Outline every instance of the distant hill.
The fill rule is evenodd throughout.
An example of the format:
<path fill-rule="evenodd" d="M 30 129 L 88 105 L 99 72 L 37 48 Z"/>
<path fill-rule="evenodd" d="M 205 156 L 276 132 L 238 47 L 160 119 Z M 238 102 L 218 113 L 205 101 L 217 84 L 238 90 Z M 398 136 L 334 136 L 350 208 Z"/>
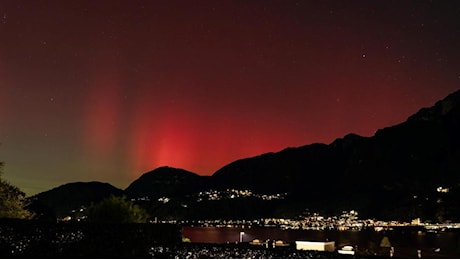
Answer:
<path fill-rule="evenodd" d="M 46 208 L 54 212 L 57 217 L 63 217 L 73 210 L 77 209 L 81 206 L 86 206 L 100 201 L 111 196 L 112 195 L 119 196 L 123 195 L 123 191 L 107 183 L 95 182 L 76 182 L 74 183 L 69 183 L 31 197 L 31 199 L 35 207 Z"/>
<path fill-rule="evenodd" d="M 166 197 L 182 195 L 203 190 L 209 187 L 210 176 L 200 176 L 194 173 L 181 169 L 166 167 L 161 167 L 146 173 L 129 185 L 124 191 L 131 197 L 147 197 L 154 199 L 161 197 Z"/>

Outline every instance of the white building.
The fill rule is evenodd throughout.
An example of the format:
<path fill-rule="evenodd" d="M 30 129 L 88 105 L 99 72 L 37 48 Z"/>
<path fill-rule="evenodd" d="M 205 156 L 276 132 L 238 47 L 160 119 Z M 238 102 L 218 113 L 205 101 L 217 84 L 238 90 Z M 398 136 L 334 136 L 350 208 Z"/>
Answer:
<path fill-rule="evenodd" d="M 305 250 L 324 251 L 333 252 L 335 249 L 335 243 L 334 241 L 326 242 L 321 242 L 301 241 L 296 241 L 296 249 L 299 250 Z"/>

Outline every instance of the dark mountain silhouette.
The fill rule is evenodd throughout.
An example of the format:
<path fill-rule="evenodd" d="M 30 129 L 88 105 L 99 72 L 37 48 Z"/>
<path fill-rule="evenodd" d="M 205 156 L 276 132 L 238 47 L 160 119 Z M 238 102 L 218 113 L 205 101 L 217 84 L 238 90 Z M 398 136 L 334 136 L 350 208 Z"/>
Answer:
<path fill-rule="evenodd" d="M 146 173 L 129 185 L 124 191 L 131 197 L 147 197 L 154 199 L 161 197 L 168 197 L 182 195 L 191 193 L 206 189 L 209 185 L 210 176 L 200 176 L 194 173 L 185 170 L 168 167 L 161 167 Z"/>
<path fill-rule="evenodd" d="M 313 210 L 335 212 L 342 210 L 355 209 L 359 211 L 360 215 L 385 219 L 399 219 L 408 220 L 418 217 L 435 221 L 451 220 L 460 221 L 460 91 L 456 91 L 431 107 L 422 109 L 400 124 L 378 130 L 373 137 L 364 137 L 354 134 L 349 134 L 329 144 L 321 144 L 317 143 L 235 161 L 221 168 L 210 177 L 201 176 L 181 169 L 162 167 L 144 174 L 126 189 L 125 193 L 132 198 L 145 197 L 152 199 L 148 207 L 153 216 L 195 218 L 204 217 L 217 218 L 279 216 L 293 216 L 306 208 Z M 101 199 L 111 194 L 122 194 L 122 191 L 107 184 L 96 183 L 88 184 L 68 184 L 36 196 L 40 201 L 59 212 L 75 208 L 85 203 Z M 253 198 L 234 200 L 199 202 L 193 194 L 213 188 L 218 190 L 235 189 L 248 189 L 260 194 L 288 193 L 283 201 L 263 202 Z M 161 197 L 175 198 L 166 204 L 155 199 Z M 447 193 L 438 191 L 438 187 L 449 188 Z"/>
<path fill-rule="evenodd" d="M 112 195 L 119 196 L 123 195 L 123 191 L 107 183 L 95 182 L 77 182 L 73 183 L 69 183 L 31 197 L 33 208 L 45 208 L 54 212 L 57 217 L 63 217 L 68 215 L 73 210 L 77 210 L 82 206 L 88 206 L 111 196 Z"/>
<path fill-rule="evenodd" d="M 220 187 L 245 188 L 262 191 L 287 191 L 292 193 L 296 199 L 305 201 L 311 206 L 327 208 L 350 206 L 362 209 L 373 215 L 390 215 L 407 210 L 406 217 L 428 214 L 438 214 L 440 210 L 450 217 L 454 216 L 457 211 L 451 202 L 436 202 L 443 201 L 436 192 L 437 187 L 451 187 L 454 194 L 460 183 L 460 91 L 456 91 L 430 108 L 424 108 L 403 123 L 377 131 L 373 137 L 363 137 L 351 134 L 339 139 L 328 145 L 322 144 L 314 144 L 296 148 L 289 148 L 277 153 L 270 153 L 233 162 L 217 171 L 212 177 Z M 431 212 L 422 212 L 428 208 Z M 422 196 L 424 201 L 419 201 Z"/>

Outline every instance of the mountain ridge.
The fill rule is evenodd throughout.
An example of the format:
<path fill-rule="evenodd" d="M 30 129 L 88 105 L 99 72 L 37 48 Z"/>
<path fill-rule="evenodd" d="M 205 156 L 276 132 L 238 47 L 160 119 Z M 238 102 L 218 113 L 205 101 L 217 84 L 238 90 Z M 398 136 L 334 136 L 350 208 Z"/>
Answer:
<path fill-rule="evenodd" d="M 129 185 L 124 191 L 130 196 L 157 198 L 164 196 L 172 196 L 174 193 L 183 194 L 196 191 L 201 188 L 205 188 L 208 184 L 207 183 L 208 176 L 201 176 L 195 173 L 183 169 L 166 166 L 163 166 L 143 174 Z"/>
<path fill-rule="evenodd" d="M 130 184 L 124 191 L 130 197 L 148 196 L 153 199 L 163 197 L 181 197 L 209 189 L 247 189 L 261 193 L 289 193 L 286 203 L 299 203 L 305 207 L 329 210 L 352 207 L 374 217 L 378 216 L 414 218 L 422 216 L 433 218 L 453 218 L 460 215 L 460 90 L 438 101 L 431 107 L 422 108 L 402 123 L 380 129 L 372 136 L 366 137 L 351 133 L 336 139 L 329 144 L 315 143 L 297 147 L 288 147 L 278 152 L 269 152 L 256 156 L 240 159 L 223 166 L 210 176 L 201 176 L 185 170 L 168 167 L 160 167 L 144 174 Z M 450 194 L 438 194 L 435 188 L 439 186 L 448 187 L 452 190 Z M 428 198 L 423 201 L 418 198 Z"/>

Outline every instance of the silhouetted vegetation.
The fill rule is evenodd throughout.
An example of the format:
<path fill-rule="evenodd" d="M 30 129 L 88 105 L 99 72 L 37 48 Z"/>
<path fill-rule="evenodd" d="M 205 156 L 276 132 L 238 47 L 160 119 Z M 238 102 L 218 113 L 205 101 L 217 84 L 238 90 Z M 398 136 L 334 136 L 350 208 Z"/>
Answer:
<path fill-rule="evenodd" d="M 25 209 L 28 203 L 25 197 L 25 193 L 18 188 L 11 184 L 1 178 L 2 172 L 3 163 L 0 161 L 0 218 L 11 218 L 28 219 L 32 217 L 32 213 Z"/>
<path fill-rule="evenodd" d="M 148 214 L 144 209 L 130 201 L 129 202 L 125 196 L 121 197 L 111 196 L 111 197 L 89 207 L 88 210 L 88 222 L 109 223 L 145 223 L 148 218 Z"/>

